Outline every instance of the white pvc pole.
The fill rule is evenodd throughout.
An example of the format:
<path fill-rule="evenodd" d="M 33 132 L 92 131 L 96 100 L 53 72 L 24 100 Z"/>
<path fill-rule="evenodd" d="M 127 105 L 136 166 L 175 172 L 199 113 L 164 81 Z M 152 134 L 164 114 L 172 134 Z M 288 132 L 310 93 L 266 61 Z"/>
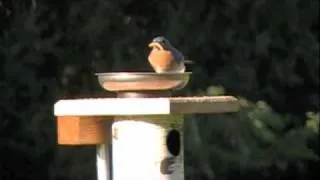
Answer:
<path fill-rule="evenodd" d="M 107 133 L 106 136 L 107 136 L 104 144 L 101 144 L 97 145 L 96 159 L 97 173 L 97 180 L 112 180 L 112 166 L 111 168 L 112 163 L 111 140 L 111 123 L 113 122 L 106 122 L 104 128 Z"/>
<path fill-rule="evenodd" d="M 96 160 L 97 172 L 97 180 L 112 180 L 111 177 L 111 166 L 110 168 L 109 148 L 106 144 L 102 144 L 97 146 Z"/>
<path fill-rule="evenodd" d="M 182 117 L 176 118 L 170 118 L 171 116 L 163 116 L 159 117 L 151 116 L 141 116 L 139 117 L 116 117 L 116 118 L 112 126 L 112 141 L 113 167 L 112 172 L 113 176 L 113 180 L 184 180 L 184 166 L 182 128 Z M 172 154 L 168 145 L 168 134 L 174 129 L 176 129 L 178 133 L 179 139 L 175 147 L 180 147 L 178 154 Z"/>

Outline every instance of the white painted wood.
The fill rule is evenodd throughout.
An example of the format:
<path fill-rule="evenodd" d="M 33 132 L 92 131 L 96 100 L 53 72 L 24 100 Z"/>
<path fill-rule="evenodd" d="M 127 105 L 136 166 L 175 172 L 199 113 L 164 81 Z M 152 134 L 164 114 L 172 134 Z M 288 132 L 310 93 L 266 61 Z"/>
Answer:
<path fill-rule="evenodd" d="M 180 141 L 181 147 L 179 155 L 175 157 L 167 150 L 166 137 L 171 126 L 177 126 L 182 136 L 182 121 L 179 122 L 168 119 L 151 119 L 139 117 L 139 120 L 127 119 L 121 120 L 121 117 L 116 119 L 112 127 L 113 140 L 112 141 L 113 163 L 113 180 L 184 180 L 184 168 L 183 145 L 183 138 L 181 137 Z M 163 173 L 160 168 L 164 166 L 163 160 L 167 158 L 173 158 L 174 163 L 168 166 L 165 172 L 171 171 L 173 173 Z"/>
<path fill-rule="evenodd" d="M 106 116 L 129 115 L 166 115 L 174 113 L 184 114 L 199 113 L 214 113 L 233 112 L 239 110 L 239 105 L 236 98 L 229 96 L 215 96 L 211 97 L 206 96 L 202 97 L 185 97 L 163 98 L 109 98 L 83 99 L 61 100 L 55 103 L 54 108 L 54 112 L 55 116 Z"/>
<path fill-rule="evenodd" d="M 131 115 L 136 114 L 134 115 L 151 114 L 149 113 L 158 114 L 170 114 L 170 102 L 168 98 L 124 98 L 123 99 L 119 98 L 99 98 L 97 99 L 87 99 L 65 100 L 61 100 L 57 102 L 54 106 L 54 114 L 57 116 L 65 116 L 69 115 L 78 116 L 94 115 L 98 116 L 107 115 Z"/>

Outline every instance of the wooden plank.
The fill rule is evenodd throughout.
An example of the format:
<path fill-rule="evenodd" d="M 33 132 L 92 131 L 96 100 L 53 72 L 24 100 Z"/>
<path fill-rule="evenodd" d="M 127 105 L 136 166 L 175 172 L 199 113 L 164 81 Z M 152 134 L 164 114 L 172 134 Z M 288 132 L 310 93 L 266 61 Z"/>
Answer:
<path fill-rule="evenodd" d="M 103 121 L 107 119 L 112 121 L 112 117 L 95 117 L 73 116 L 57 116 L 58 140 L 58 144 L 69 145 L 80 145 L 87 144 L 85 145 L 101 144 L 106 142 L 110 133 L 111 121 Z"/>
<path fill-rule="evenodd" d="M 54 106 L 54 114 L 57 116 L 110 116 L 133 115 L 158 115 L 181 114 L 208 113 L 222 113 L 233 112 L 238 111 L 239 107 L 238 101 L 235 97 L 229 96 L 204 96 L 200 97 L 182 97 L 160 98 L 100 98 L 68 100 L 61 100 L 57 102 Z"/>
<path fill-rule="evenodd" d="M 170 98 L 170 112 L 174 114 L 176 113 L 179 114 L 192 114 L 211 113 L 222 113 L 235 112 L 239 110 L 239 104 L 236 98 L 231 96 L 220 96 L 212 97 L 208 96 L 205 96 L 201 97 L 176 97 Z"/>

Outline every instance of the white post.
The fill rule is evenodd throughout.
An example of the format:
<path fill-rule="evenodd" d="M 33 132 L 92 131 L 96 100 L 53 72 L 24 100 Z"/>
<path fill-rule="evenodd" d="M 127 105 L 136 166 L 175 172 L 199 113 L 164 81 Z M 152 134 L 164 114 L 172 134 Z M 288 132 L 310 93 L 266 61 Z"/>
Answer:
<path fill-rule="evenodd" d="M 112 180 L 112 155 L 111 146 L 112 148 L 111 141 L 111 126 L 112 122 L 106 122 L 105 124 L 104 122 L 104 127 L 103 129 L 108 133 L 106 134 L 107 136 L 104 144 L 98 144 L 97 147 L 96 157 L 97 175 L 97 180 Z"/>
<path fill-rule="evenodd" d="M 109 148 L 106 144 L 102 144 L 97 146 L 96 160 L 97 172 L 97 180 L 112 180 L 111 177 L 110 154 L 109 155 L 110 151 Z"/>
<path fill-rule="evenodd" d="M 112 126 L 112 142 L 113 164 L 113 180 L 184 180 L 184 161 L 182 128 L 183 122 L 183 116 L 169 116 L 135 116 L 115 117 L 115 120 Z"/>

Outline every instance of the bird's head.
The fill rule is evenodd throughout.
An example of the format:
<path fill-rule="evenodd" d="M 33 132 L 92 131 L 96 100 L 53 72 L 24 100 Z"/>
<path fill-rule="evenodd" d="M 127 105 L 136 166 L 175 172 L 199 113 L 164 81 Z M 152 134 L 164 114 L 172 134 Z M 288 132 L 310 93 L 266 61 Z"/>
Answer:
<path fill-rule="evenodd" d="M 155 48 L 159 50 L 166 50 L 170 49 L 171 45 L 169 41 L 164 37 L 162 36 L 158 36 L 157 38 L 156 36 L 148 46 L 152 48 Z"/>

